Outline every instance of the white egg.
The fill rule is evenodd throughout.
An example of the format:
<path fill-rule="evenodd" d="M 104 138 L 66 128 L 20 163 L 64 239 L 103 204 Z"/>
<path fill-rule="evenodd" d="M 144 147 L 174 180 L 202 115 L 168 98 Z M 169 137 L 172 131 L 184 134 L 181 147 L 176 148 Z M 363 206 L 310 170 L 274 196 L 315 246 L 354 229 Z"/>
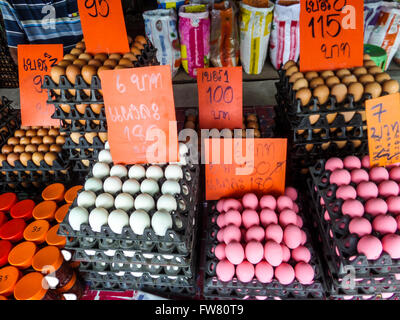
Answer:
<path fill-rule="evenodd" d="M 168 212 L 174 211 L 177 210 L 177 204 L 176 200 L 172 195 L 166 194 L 167 195 L 162 195 L 157 201 L 157 210 L 164 210 Z"/>
<path fill-rule="evenodd" d="M 111 194 L 107 193 L 103 193 L 99 195 L 98 195 L 95 202 L 96 207 L 99 208 L 111 209 L 114 205 L 114 198 Z"/>
<path fill-rule="evenodd" d="M 102 190 L 102 188 L 103 184 L 101 179 L 93 177 L 92 177 L 88 179 L 87 180 L 85 183 L 84 188 L 86 191 L 90 191 L 97 192 L 101 190 Z"/>
<path fill-rule="evenodd" d="M 163 177 L 164 175 L 163 171 L 162 170 L 159 166 L 153 165 L 149 167 L 148 167 L 146 171 L 146 178 L 150 178 L 155 180 L 157 181 Z"/>
<path fill-rule="evenodd" d="M 86 208 L 88 208 L 95 205 L 96 195 L 93 191 L 83 191 L 78 195 L 77 202 L 78 206 Z"/>
<path fill-rule="evenodd" d="M 111 229 L 114 233 L 121 234 L 122 232 L 123 227 L 129 225 L 129 218 L 128 214 L 124 211 L 120 209 L 116 209 L 118 210 L 113 210 L 109 215 L 108 220 L 108 224 Z"/>
<path fill-rule="evenodd" d="M 183 156 L 187 155 L 187 154 L 189 151 L 189 149 L 185 143 L 180 142 L 179 145 L 179 155 Z"/>
<path fill-rule="evenodd" d="M 134 207 L 134 199 L 130 194 L 126 193 L 121 193 L 115 198 L 114 205 L 116 209 L 121 209 L 127 212 L 128 211 Z"/>
<path fill-rule="evenodd" d="M 146 170 L 145 169 L 143 166 L 136 164 L 131 167 L 128 172 L 128 177 L 134 179 L 139 180 L 145 177 Z"/>
<path fill-rule="evenodd" d="M 183 173 L 182 169 L 179 165 L 173 164 L 169 164 L 165 169 L 165 175 L 166 179 L 177 180 L 182 179 L 183 177 Z"/>
<path fill-rule="evenodd" d="M 174 180 L 166 180 L 163 184 L 161 188 L 162 195 L 163 194 L 169 194 L 171 195 L 180 194 L 181 190 L 181 188 L 178 182 Z"/>
<path fill-rule="evenodd" d="M 111 164 L 113 162 L 111 154 L 112 153 L 108 150 L 101 150 L 99 153 L 98 157 L 98 161 L 101 162 L 108 163 L 106 164 Z"/>
<path fill-rule="evenodd" d="M 88 211 L 85 208 L 81 207 L 74 207 L 69 213 L 68 221 L 73 230 L 78 231 L 80 230 L 81 223 L 82 224 L 88 223 L 88 219 L 89 215 Z"/>
<path fill-rule="evenodd" d="M 93 166 L 92 172 L 94 177 L 101 179 L 102 179 L 107 176 L 109 176 L 110 169 L 108 163 L 98 162 Z"/>
<path fill-rule="evenodd" d="M 94 232 L 100 232 L 103 225 L 107 224 L 108 220 L 108 212 L 106 209 L 102 208 L 95 208 L 90 212 L 89 217 L 89 224 Z"/>
<path fill-rule="evenodd" d="M 156 235 L 161 236 L 165 236 L 166 233 L 168 229 L 172 228 L 173 223 L 172 218 L 169 212 L 161 210 L 156 212 L 155 212 L 151 220 L 151 225 Z"/>
<path fill-rule="evenodd" d="M 122 190 L 122 182 L 119 177 L 111 176 L 113 177 L 108 177 L 104 182 L 103 186 L 103 190 L 108 193 L 113 194 L 114 194 Z"/>
<path fill-rule="evenodd" d="M 140 189 L 141 193 L 147 193 L 153 196 L 160 191 L 159 186 L 156 180 L 152 179 L 146 179 L 141 182 Z"/>
<path fill-rule="evenodd" d="M 107 141 L 106 140 L 104 147 L 106 150 L 110 150 L 109 142 Z"/>
<path fill-rule="evenodd" d="M 126 177 L 128 175 L 128 171 L 126 167 L 122 165 L 115 165 L 111 168 L 110 172 L 110 176 L 116 176 L 120 178 Z"/>
<path fill-rule="evenodd" d="M 139 194 L 136 198 L 134 204 L 136 210 L 142 209 L 146 211 L 147 212 L 155 208 L 155 203 L 153 198 L 151 195 L 144 193 L 143 194 Z"/>
<path fill-rule="evenodd" d="M 122 192 L 132 194 L 130 195 L 134 195 L 140 191 L 140 183 L 135 179 L 127 179 L 123 184 L 122 188 Z"/>
<path fill-rule="evenodd" d="M 146 211 L 142 210 L 135 210 L 131 215 L 129 220 L 130 226 L 134 233 L 139 235 L 143 235 L 144 229 L 150 227 L 150 221 L 151 223 L 150 217 Z"/>

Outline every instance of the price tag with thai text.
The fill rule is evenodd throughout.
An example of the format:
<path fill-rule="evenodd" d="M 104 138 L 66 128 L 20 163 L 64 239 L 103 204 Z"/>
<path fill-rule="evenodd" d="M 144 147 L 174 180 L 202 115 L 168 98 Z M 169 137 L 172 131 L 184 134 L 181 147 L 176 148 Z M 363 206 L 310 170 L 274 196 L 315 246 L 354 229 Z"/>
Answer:
<path fill-rule="evenodd" d="M 400 93 L 395 93 L 366 101 L 366 113 L 368 129 L 368 139 L 370 160 L 371 166 L 384 166 L 399 162 L 400 162 Z"/>
<path fill-rule="evenodd" d="M 207 68 L 199 69 L 197 77 L 199 104 L 199 125 L 201 129 L 237 129 L 242 128 L 243 115 L 242 112 L 243 107 L 242 98 L 242 67 L 226 67 L 222 68 Z"/>
<path fill-rule="evenodd" d="M 363 65 L 363 46 L 364 2 L 363 0 L 300 0 L 300 72 L 310 71 L 331 70 L 345 68 L 349 68 Z"/>
<path fill-rule="evenodd" d="M 54 105 L 47 104 L 48 96 L 46 89 L 42 89 L 44 76 L 50 74 L 50 69 L 60 61 L 63 57 L 63 44 L 36 44 L 34 45 L 18 45 L 18 67 L 20 94 L 21 122 L 23 126 L 60 126 L 59 120 L 51 118 L 55 111 Z"/>
<path fill-rule="evenodd" d="M 169 66 L 153 66 L 148 67 L 101 71 L 100 76 L 102 86 L 108 130 L 108 139 L 112 156 L 114 163 L 130 164 L 139 163 L 161 163 L 178 161 L 178 144 L 177 127 L 173 95 L 171 71 Z"/>
<path fill-rule="evenodd" d="M 216 139 L 205 139 L 205 152 L 206 200 L 216 200 L 226 197 L 240 197 L 249 192 L 253 192 L 260 196 L 265 194 L 280 195 L 284 192 L 285 186 L 287 139 Z"/>

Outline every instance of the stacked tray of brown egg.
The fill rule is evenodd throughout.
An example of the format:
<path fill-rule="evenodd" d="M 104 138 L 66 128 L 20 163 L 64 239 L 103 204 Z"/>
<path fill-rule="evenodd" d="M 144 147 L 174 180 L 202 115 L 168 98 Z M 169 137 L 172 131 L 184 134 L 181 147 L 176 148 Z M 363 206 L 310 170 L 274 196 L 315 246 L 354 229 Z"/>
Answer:
<path fill-rule="evenodd" d="M 328 70 L 318 72 L 312 71 L 303 73 L 299 71 L 299 65 L 293 61 L 289 61 L 279 70 L 280 80 L 276 83 L 277 91 L 276 97 L 278 104 L 276 108 L 277 120 L 280 130 L 279 134 L 289 135 L 290 144 L 288 155 L 292 164 L 292 169 L 303 174 L 308 173 L 308 167 L 314 164 L 316 158 L 326 159 L 332 156 L 363 155 L 368 152 L 368 140 L 365 107 L 365 101 L 385 95 L 399 92 L 399 82 L 393 79 L 372 61 L 369 55 L 365 55 L 363 66 L 348 69 Z"/>
<path fill-rule="evenodd" d="M 0 147 L 4 145 L 9 137 L 13 135 L 15 130 L 20 126 L 20 114 L 18 110 L 14 110 L 11 106 L 12 102 L 4 96 L 0 98 Z"/>

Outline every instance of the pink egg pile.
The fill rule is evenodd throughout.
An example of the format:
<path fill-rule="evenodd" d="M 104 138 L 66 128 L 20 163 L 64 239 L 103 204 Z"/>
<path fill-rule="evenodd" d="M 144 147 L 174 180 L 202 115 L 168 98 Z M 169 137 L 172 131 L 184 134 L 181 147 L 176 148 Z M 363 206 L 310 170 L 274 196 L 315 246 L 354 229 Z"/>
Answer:
<path fill-rule="evenodd" d="M 285 195 L 276 198 L 270 195 L 265 195 L 258 199 L 256 195 L 252 193 L 245 194 L 242 199 L 222 199 L 218 202 L 216 207 L 219 214 L 216 222 L 220 229 L 217 234 L 218 244 L 214 249 L 215 256 L 219 261 L 216 267 L 216 274 L 219 280 L 226 282 L 230 281 L 236 276 L 239 281 L 246 283 L 256 279 L 262 283 L 270 283 L 275 279 L 285 286 L 296 280 L 305 285 L 313 283 L 315 274 L 313 267 L 309 264 L 311 257 L 310 251 L 305 245 L 307 241 L 306 233 L 302 230 L 303 220 L 298 214 L 299 209 L 296 202 L 298 195 L 296 188 L 288 187 L 285 191 Z"/>
<path fill-rule="evenodd" d="M 348 215 L 351 219 L 348 226 L 349 232 L 358 236 L 357 250 L 359 254 L 364 254 L 368 260 L 375 260 L 379 258 L 384 251 L 394 259 L 400 259 L 400 236 L 398 231 L 400 227 L 400 163 L 386 168 L 382 167 L 370 167 L 369 155 L 360 159 L 355 156 L 348 156 L 344 160 L 334 157 L 326 161 L 325 169 L 331 171 L 329 182 L 338 186 L 336 193 L 336 198 L 344 200 L 341 209 L 343 215 Z M 329 220 L 329 214 L 326 214 L 324 219 Z"/>

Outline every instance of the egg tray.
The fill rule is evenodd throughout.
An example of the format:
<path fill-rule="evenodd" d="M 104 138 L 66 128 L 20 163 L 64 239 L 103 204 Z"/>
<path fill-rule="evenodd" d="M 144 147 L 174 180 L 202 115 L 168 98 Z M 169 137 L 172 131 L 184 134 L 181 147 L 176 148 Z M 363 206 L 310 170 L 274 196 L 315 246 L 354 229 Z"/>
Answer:
<path fill-rule="evenodd" d="M 50 184 L 50 181 L 41 182 L 41 186 L 35 186 L 31 183 L 27 182 L 28 186 L 24 186 L 22 181 L 16 181 L 12 183 L 8 183 L 0 179 L 0 194 L 11 192 L 16 194 L 19 200 L 23 200 L 27 199 L 36 200 L 39 202 L 42 201 L 41 193 L 44 188 Z"/>
<path fill-rule="evenodd" d="M 392 293 L 394 294 L 386 298 L 382 297 L 382 294 L 362 295 L 361 294 L 357 295 L 332 295 L 329 300 L 333 300 L 360 301 L 364 301 L 369 300 L 367 301 L 376 300 L 400 300 L 400 294 L 396 293 Z"/>
<path fill-rule="evenodd" d="M 83 150 L 90 149 L 90 151 L 95 150 L 103 150 L 105 145 L 106 144 L 102 142 L 98 136 L 93 137 L 93 143 L 89 143 L 85 138 L 86 137 L 82 136 L 79 139 L 79 143 L 77 144 L 72 140 L 70 136 L 66 136 L 64 145 L 61 147 L 64 149 L 78 149 Z"/>
<path fill-rule="evenodd" d="M 72 162 L 79 162 L 82 160 L 89 160 L 91 163 L 98 160 L 98 156 L 100 152 L 103 149 L 95 149 L 91 150 L 87 149 L 82 149 L 76 148 L 78 149 L 67 149 L 68 157 L 71 163 Z M 91 166 L 88 167 L 83 164 L 81 164 L 85 167 L 80 169 L 79 167 L 75 168 L 78 170 L 83 170 L 87 171 L 89 170 Z"/>
<path fill-rule="evenodd" d="M 278 297 L 286 299 L 294 298 L 299 299 L 323 299 L 325 296 L 325 286 L 320 263 L 318 257 L 310 243 L 310 236 L 308 230 L 304 227 L 302 228 L 307 234 L 308 241 L 305 246 L 309 249 L 312 257 L 309 263 L 313 266 L 315 273 L 314 283 L 308 285 L 304 285 L 295 280 L 290 285 L 282 285 L 275 279 L 270 283 L 264 284 L 260 282 L 255 278 L 249 283 L 242 283 L 235 276 L 230 282 L 224 282 L 218 279 L 215 272 L 218 260 L 213 252 L 213 248 L 218 244 L 217 235 L 219 228 L 215 221 L 218 217 L 218 213 L 215 209 L 216 202 L 210 202 L 207 207 L 209 208 L 208 215 L 207 234 L 205 250 L 205 266 L 204 297 L 224 297 L 228 298 L 233 297 L 257 296 Z"/>

